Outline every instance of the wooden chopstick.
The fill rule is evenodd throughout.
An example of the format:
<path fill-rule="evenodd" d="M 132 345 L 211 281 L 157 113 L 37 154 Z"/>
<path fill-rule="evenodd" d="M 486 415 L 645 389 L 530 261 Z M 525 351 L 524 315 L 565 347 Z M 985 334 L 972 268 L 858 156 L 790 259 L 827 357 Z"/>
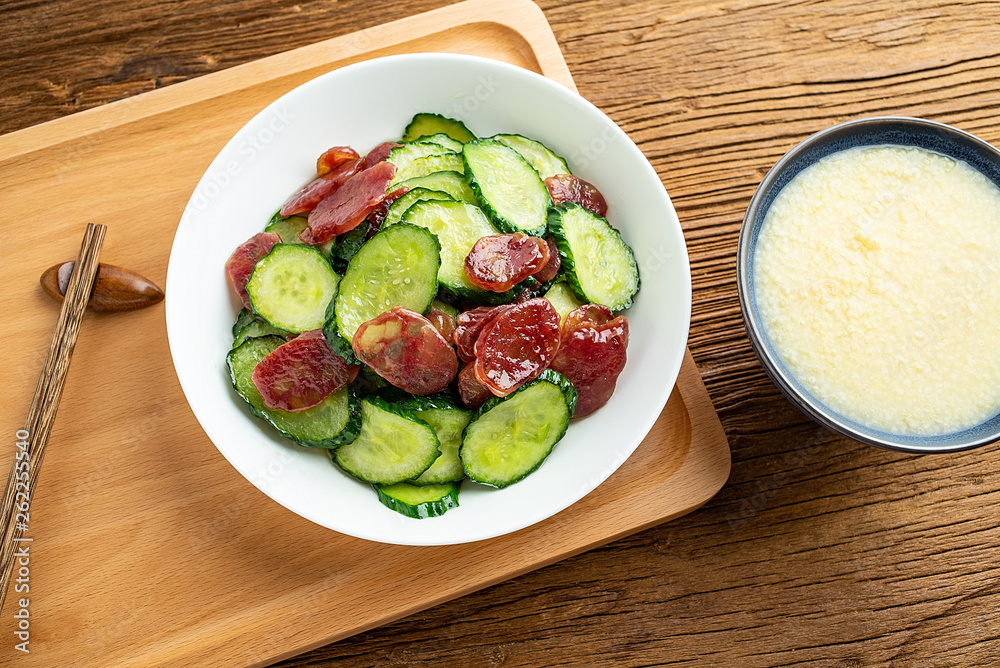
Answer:
<path fill-rule="evenodd" d="M 3 538 L 0 544 L 0 611 L 3 606 L 19 548 L 33 539 L 24 537 L 30 518 L 30 504 L 44 457 L 46 444 L 57 410 L 81 323 L 97 273 L 99 251 L 106 229 L 103 225 L 88 224 L 77 260 L 74 266 L 44 366 L 38 381 L 23 431 L 17 433 L 18 442 L 15 457 L 0 506 L 0 524 L 3 528 Z"/>

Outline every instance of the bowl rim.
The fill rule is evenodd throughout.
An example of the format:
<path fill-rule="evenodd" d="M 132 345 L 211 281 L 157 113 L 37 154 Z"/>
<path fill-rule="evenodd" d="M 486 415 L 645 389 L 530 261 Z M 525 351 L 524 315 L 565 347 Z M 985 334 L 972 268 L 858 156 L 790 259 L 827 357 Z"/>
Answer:
<path fill-rule="evenodd" d="M 936 132 L 942 136 L 971 146 L 989 156 L 1000 170 L 1000 150 L 975 135 L 944 123 L 908 116 L 874 116 L 849 120 L 829 127 L 812 134 L 788 150 L 772 167 L 755 190 L 742 220 L 737 249 L 737 288 L 745 328 L 752 347 L 765 372 L 786 398 L 803 413 L 818 423 L 847 438 L 885 449 L 914 454 L 940 454 L 968 450 L 1000 441 L 1000 414 L 995 414 L 980 424 L 966 429 L 935 436 L 918 436 L 893 434 L 858 423 L 832 410 L 802 388 L 780 359 L 763 334 L 764 328 L 757 314 L 756 302 L 752 298 L 752 269 L 754 244 L 768 209 L 784 184 L 774 190 L 780 178 L 790 179 L 821 158 L 846 148 L 838 148 L 809 159 L 804 159 L 809 152 L 826 147 L 845 137 L 859 137 L 872 130 L 890 125 L 904 131 L 917 129 L 927 132 Z M 999 423 L 991 432 L 965 440 L 958 438 L 992 422 Z M 888 145 L 886 141 L 859 145 Z M 789 177 L 787 169 L 798 166 Z M 928 150 L 916 144 L 895 144 L 914 146 Z M 996 179 L 987 176 L 997 187 Z"/>

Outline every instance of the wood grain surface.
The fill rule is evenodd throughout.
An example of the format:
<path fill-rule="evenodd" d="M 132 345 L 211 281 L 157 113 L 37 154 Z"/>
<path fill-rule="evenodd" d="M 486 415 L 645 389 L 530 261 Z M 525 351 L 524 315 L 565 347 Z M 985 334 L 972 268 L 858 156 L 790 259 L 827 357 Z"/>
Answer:
<path fill-rule="evenodd" d="M 1000 145 L 1000 3 L 875 0 L 828 2 L 693 0 L 630 2 L 541 0 L 579 91 L 617 121 L 635 140 L 659 172 L 683 224 L 692 264 L 694 300 L 690 347 L 733 447 L 731 481 L 709 504 L 691 515 L 285 662 L 285 666 L 696 666 L 991 666 L 1000 654 L 1000 534 L 994 511 L 1000 499 L 998 446 L 948 456 L 918 457 L 877 450 L 832 435 L 797 412 L 767 380 L 745 337 L 736 293 L 734 256 L 740 221 L 756 184 L 783 152 L 813 132 L 849 118 L 890 113 L 945 121 Z M 448 4 L 426 0 L 328 2 L 93 0 L 87 2 L 8 0 L 0 3 L 0 132 L 7 132 L 276 53 Z M 8 662 L 14 639 L 3 639 L 0 658 Z M 3 220 L 4 237 L 24 222 Z"/>

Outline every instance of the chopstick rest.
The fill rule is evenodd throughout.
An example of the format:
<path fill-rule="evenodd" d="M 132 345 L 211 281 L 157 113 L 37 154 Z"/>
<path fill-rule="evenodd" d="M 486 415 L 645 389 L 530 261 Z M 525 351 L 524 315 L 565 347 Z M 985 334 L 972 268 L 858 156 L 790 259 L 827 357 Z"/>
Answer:
<path fill-rule="evenodd" d="M 161 302 L 164 297 L 163 290 L 155 284 L 137 273 L 120 267 L 99 263 L 94 284 L 86 309 L 96 312 L 115 312 L 135 310 L 148 307 Z M 40 283 L 46 293 L 59 301 L 63 301 L 75 262 L 71 261 L 51 266 L 40 276 Z"/>

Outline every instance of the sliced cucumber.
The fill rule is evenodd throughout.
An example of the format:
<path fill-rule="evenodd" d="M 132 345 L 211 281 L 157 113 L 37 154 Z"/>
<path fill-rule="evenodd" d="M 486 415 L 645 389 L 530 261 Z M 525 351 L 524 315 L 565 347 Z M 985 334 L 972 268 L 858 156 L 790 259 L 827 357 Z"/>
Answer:
<path fill-rule="evenodd" d="M 318 405 L 302 411 L 292 412 L 268 409 L 251 378 L 253 370 L 264 357 L 286 341 L 277 335 L 257 338 L 250 338 L 228 353 L 227 362 L 235 389 L 247 402 L 253 414 L 269 423 L 284 436 L 304 446 L 327 448 L 336 448 L 352 441 L 357 437 L 361 427 L 360 407 L 358 401 L 347 386 L 336 391 Z"/>
<path fill-rule="evenodd" d="M 335 298 L 330 304 L 324 328 L 327 340 L 337 353 L 344 353 L 343 346 L 336 340 L 340 336 L 348 351 L 354 334 L 360 325 L 394 306 L 402 306 L 419 313 L 426 312 L 436 295 L 438 287 L 437 277 L 440 264 L 440 245 L 436 237 L 426 229 L 417 226 L 400 223 L 381 230 L 365 243 L 349 263 Z"/>
<path fill-rule="evenodd" d="M 360 249 L 365 242 L 368 232 L 369 226 L 366 220 L 359 225 L 341 236 L 336 241 L 336 248 L 332 255 L 335 267 L 342 271 L 346 265 Z"/>
<path fill-rule="evenodd" d="M 461 152 L 463 147 L 463 142 L 457 140 L 442 132 L 431 135 L 425 135 L 418 138 L 417 141 L 422 142 L 430 142 L 438 144 L 444 148 L 456 152 Z"/>
<path fill-rule="evenodd" d="M 278 234 L 282 242 L 291 244 L 304 245 L 299 236 L 304 229 L 308 226 L 307 218 L 302 216 L 292 216 L 282 219 L 278 213 L 263 231 Z M 325 257 L 330 258 L 336 239 L 332 239 L 317 247 Z"/>
<path fill-rule="evenodd" d="M 629 307 L 640 286 L 639 272 L 632 249 L 623 241 L 618 231 L 604 218 L 575 203 L 565 203 L 552 209 L 549 216 L 549 228 L 559 249 L 563 268 L 570 287 L 577 297 L 584 302 L 600 303 L 613 310 L 621 310 Z"/>
<path fill-rule="evenodd" d="M 398 184 L 409 180 L 441 171 L 455 171 L 463 174 L 465 167 L 461 153 L 448 153 L 439 155 L 430 155 L 414 159 L 404 168 L 398 169 L 388 188 L 392 190 Z"/>
<path fill-rule="evenodd" d="M 315 247 L 282 243 L 275 244 L 271 251 L 257 263 L 247 284 L 247 290 L 254 312 L 274 327 L 294 333 L 298 333 L 323 327 L 327 305 L 336 293 L 339 278 L 326 258 Z"/>
<path fill-rule="evenodd" d="M 497 231 L 483 212 L 476 206 L 462 202 L 437 200 L 416 202 L 404 213 L 403 222 L 425 228 L 434 234 L 440 242 L 440 269 L 437 278 L 442 287 L 455 296 L 481 303 L 499 303 L 513 298 L 513 293 L 490 293 L 480 289 L 470 282 L 464 268 L 465 259 L 478 239 L 484 236 L 495 235 Z"/>
<path fill-rule="evenodd" d="M 374 485 L 380 501 L 389 508 L 405 516 L 417 519 L 441 516 L 449 510 L 458 506 L 459 485 L 453 482 L 423 486 L 417 486 L 404 482 L 389 486 L 381 485 Z"/>
<path fill-rule="evenodd" d="M 419 476 L 409 482 L 418 486 L 451 482 L 457 482 L 466 476 L 459 457 L 459 450 L 462 440 L 462 435 L 472 416 L 472 412 L 457 406 L 449 399 L 442 397 L 413 397 L 397 402 L 400 406 L 411 410 L 417 417 L 426 422 L 434 429 L 440 443 L 441 454 L 430 467 Z"/>
<path fill-rule="evenodd" d="M 358 397 L 365 397 L 387 389 L 391 387 L 388 382 L 366 365 L 361 365 L 357 376 L 351 385 L 354 392 Z"/>
<path fill-rule="evenodd" d="M 557 280 L 549 289 L 544 296 L 553 306 L 560 315 L 560 323 L 565 320 L 566 315 L 583 305 L 583 302 L 579 301 L 565 280 Z"/>
<path fill-rule="evenodd" d="M 404 142 L 411 141 L 420 137 L 443 133 L 460 142 L 467 142 L 477 138 L 462 122 L 434 113 L 422 112 L 416 114 L 406 127 L 402 138 Z"/>
<path fill-rule="evenodd" d="M 278 234 L 281 239 L 282 243 L 302 244 L 299 235 L 308 225 L 307 218 L 300 216 L 291 216 L 286 218 L 274 217 L 264 230 L 264 232 Z"/>
<path fill-rule="evenodd" d="M 422 176 L 413 177 L 399 183 L 399 187 L 405 186 L 412 190 L 419 187 L 444 192 L 450 195 L 455 200 L 476 204 L 476 199 L 464 175 L 458 171 L 445 170 L 435 172 Z"/>
<path fill-rule="evenodd" d="M 418 141 L 410 143 L 404 144 L 391 149 L 386 160 L 396 166 L 397 174 L 404 171 L 417 159 L 431 156 L 435 156 L 447 154 L 453 154 L 456 152 L 446 148 L 440 144 L 432 142 Z"/>
<path fill-rule="evenodd" d="M 232 348 L 236 348 L 248 338 L 256 338 L 266 336 L 280 336 L 284 338 L 289 332 L 276 328 L 269 324 L 259 319 L 254 319 L 239 330 L 234 340 Z"/>
<path fill-rule="evenodd" d="M 452 317 L 452 318 L 457 319 L 459 312 L 457 308 L 452 305 L 439 300 L 434 300 L 431 307 L 435 307 Z"/>
<path fill-rule="evenodd" d="M 409 190 L 392 202 L 387 211 L 381 226 L 385 227 L 399 222 L 408 208 L 417 201 L 426 200 L 454 200 L 448 193 L 420 187 L 416 187 Z"/>
<path fill-rule="evenodd" d="M 361 400 L 361 429 L 357 438 L 351 443 L 337 449 L 332 455 L 335 463 L 347 472 L 364 481 L 386 485 L 392 485 L 418 476 L 429 467 L 440 455 L 438 439 L 432 427 L 416 417 L 410 412 L 372 395 Z"/>
<path fill-rule="evenodd" d="M 540 142 L 517 134 L 499 134 L 490 138 L 512 148 L 525 158 L 538 173 L 543 181 L 552 176 L 571 173 L 565 160 L 556 154 Z"/>
<path fill-rule="evenodd" d="M 242 308 L 238 314 L 237 318 L 232 328 L 232 334 L 234 337 L 238 336 L 239 332 L 246 326 L 257 319 L 253 312 L 246 308 Z"/>
<path fill-rule="evenodd" d="M 539 236 L 545 233 L 547 211 L 552 203 L 547 189 L 535 169 L 515 150 L 499 142 L 487 139 L 466 143 L 464 149 L 465 173 L 481 207 L 500 231 L 508 233 L 520 231 Z"/>
<path fill-rule="evenodd" d="M 492 397 L 478 409 L 465 431 L 460 452 L 461 461 L 468 476 L 474 481 L 499 488 L 505 487 L 522 479 L 538 467 L 565 433 L 576 403 L 576 391 L 565 377 L 551 370 L 546 370 L 537 378 L 506 397 Z"/>

